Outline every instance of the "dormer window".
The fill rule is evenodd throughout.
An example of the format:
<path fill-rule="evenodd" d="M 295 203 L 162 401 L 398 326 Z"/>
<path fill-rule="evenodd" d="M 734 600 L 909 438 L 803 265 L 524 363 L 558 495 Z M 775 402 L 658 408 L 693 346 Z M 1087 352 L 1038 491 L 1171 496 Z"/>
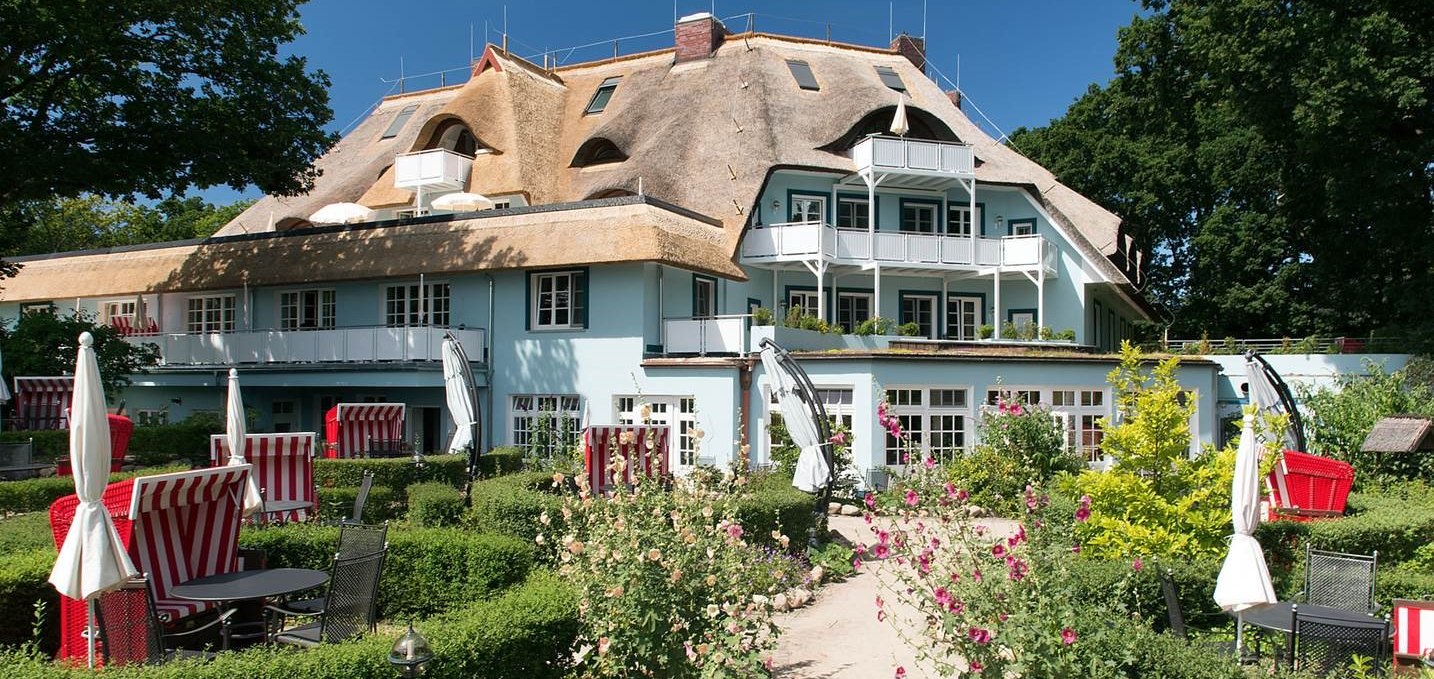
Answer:
<path fill-rule="evenodd" d="M 605 108 L 610 100 L 618 84 L 620 77 L 615 77 L 606 78 L 598 87 L 592 98 L 584 111 L 584 115 L 593 115 L 601 113 Z"/>
<path fill-rule="evenodd" d="M 787 60 L 787 64 L 791 73 L 799 88 L 803 90 L 820 91 L 820 86 L 816 79 L 810 66 L 806 61 L 796 60 Z"/>
<path fill-rule="evenodd" d="M 903 81 L 893 68 L 886 66 L 877 65 L 875 69 L 883 84 L 893 90 L 901 92 L 906 92 L 906 87 Z"/>
<path fill-rule="evenodd" d="M 425 150 L 436 149 L 442 149 L 468 156 L 476 156 L 479 150 L 479 144 L 476 138 L 466 125 L 456 119 L 450 119 L 440 124 L 435 130 Z"/>
<path fill-rule="evenodd" d="M 571 163 L 571 167 L 579 168 L 624 161 L 627 157 L 613 142 L 605 138 L 595 137 L 585 142 L 578 150 Z"/>

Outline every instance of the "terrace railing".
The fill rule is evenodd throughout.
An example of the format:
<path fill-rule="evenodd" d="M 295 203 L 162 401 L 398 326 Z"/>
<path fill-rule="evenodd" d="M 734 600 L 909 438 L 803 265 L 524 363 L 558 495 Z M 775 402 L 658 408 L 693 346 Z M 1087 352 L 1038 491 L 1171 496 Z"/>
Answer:
<path fill-rule="evenodd" d="M 161 366 L 192 366 L 249 364 L 363 363 L 417 361 L 441 361 L 441 347 L 444 334 L 451 331 L 466 347 L 471 347 L 470 356 L 481 356 L 481 347 L 485 346 L 483 329 L 452 329 L 436 326 L 372 326 L 311 330 L 263 330 L 216 333 L 164 333 L 159 335 L 125 338 L 132 343 L 158 345 L 161 355 Z"/>
<path fill-rule="evenodd" d="M 872 260 L 889 264 L 920 264 L 925 265 L 1033 267 L 1044 265 L 1049 269 L 1053 267 L 1056 250 L 1041 236 L 1032 235 L 992 238 L 906 232 L 842 229 L 820 222 L 792 222 L 752 227 L 747 231 L 742 244 L 742 259 L 750 263 L 820 259 L 840 263 L 860 264 Z"/>
<path fill-rule="evenodd" d="M 716 316 L 705 318 L 668 318 L 663 321 L 663 348 L 666 355 L 676 354 L 705 356 L 714 354 L 729 355 L 745 355 L 750 314 Z"/>

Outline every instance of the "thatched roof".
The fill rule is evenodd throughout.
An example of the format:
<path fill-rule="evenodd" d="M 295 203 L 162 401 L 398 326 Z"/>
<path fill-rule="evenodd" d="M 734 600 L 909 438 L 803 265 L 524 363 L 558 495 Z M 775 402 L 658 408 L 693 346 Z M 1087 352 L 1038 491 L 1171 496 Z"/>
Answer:
<path fill-rule="evenodd" d="M 1404 453 L 1434 450 L 1434 437 L 1430 437 L 1434 430 L 1434 424 L 1429 417 L 1410 415 L 1397 415 L 1383 418 L 1374 425 L 1360 449 L 1365 452 Z"/>
<path fill-rule="evenodd" d="M 489 196 L 521 191 L 531 205 L 565 204 L 598 196 L 643 193 L 719 221 L 723 265 L 703 264 L 704 269 L 744 279 L 735 262 L 741 237 L 770 175 L 779 168 L 798 168 L 846 176 L 856 169 L 845 149 L 832 147 L 864 118 L 895 106 L 899 96 L 882 83 L 873 66 L 891 67 L 906 84 L 910 112 L 948 127 L 952 137 L 973 145 L 978 160 L 977 177 L 982 182 L 1016 186 L 1029 192 L 1106 278 L 1140 301 L 1130 281 L 1107 258 L 1121 251 L 1120 219 L 1061 184 L 1049 172 L 986 135 L 953 104 L 945 92 L 896 51 L 761 34 L 730 35 L 711 58 L 675 64 L 672 49 L 546 70 L 489 45 L 467 84 L 388 98 L 317 163 L 322 173 L 309 195 L 291 198 L 264 197 L 218 232 L 222 236 L 282 230 L 303 222 L 323 204 L 355 201 L 375 208 L 409 204 L 411 192 L 392 187 L 392 165 L 396 153 L 426 148 L 444 120 L 460 119 L 492 153 L 477 156 L 467 190 Z M 570 167 L 579 147 L 596 138 L 609 139 L 627 159 L 589 167 Z M 614 76 L 622 78 L 605 111 L 595 116 L 583 112 L 600 82 Z M 820 91 L 799 90 L 786 65 L 788 58 L 807 61 L 821 86 Z M 420 107 L 395 138 L 379 139 L 399 111 L 414 103 Z M 329 267 L 308 272 L 313 277 L 345 276 L 349 273 Z"/>
<path fill-rule="evenodd" d="M 650 198 L 628 197 L 569 204 L 433 217 L 399 223 L 392 222 L 213 238 L 209 240 L 17 259 L 23 274 L 7 282 L 0 296 L 5 301 L 44 300 L 156 292 L 231 289 L 247 285 L 283 285 L 325 280 L 355 280 L 493 270 L 627 262 L 657 262 L 728 277 L 741 275 L 726 253 L 721 228 L 709 220 Z"/>

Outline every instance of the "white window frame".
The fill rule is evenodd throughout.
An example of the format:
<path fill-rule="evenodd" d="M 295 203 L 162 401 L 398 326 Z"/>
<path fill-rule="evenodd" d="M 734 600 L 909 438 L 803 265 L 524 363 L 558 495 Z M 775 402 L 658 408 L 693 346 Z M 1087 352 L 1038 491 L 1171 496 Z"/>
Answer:
<path fill-rule="evenodd" d="M 885 466 L 900 469 L 910 464 L 920 464 L 921 458 L 934 457 L 939 461 L 949 460 L 956 455 L 968 453 L 975 440 L 977 411 L 974 388 L 970 385 L 937 385 L 933 384 L 913 385 L 885 385 L 881 396 L 886 399 L 889 412 L 898 418 L 909 439 L 917 439 L 913 459 L 903 463 L 900 457 L 905 448 L 883 431 L 882 458 Z M 955 391 L 964 393 L 964 404 L 950 405 L 933 405 L 933 392 Z M 959 443 L 950 450 L 932 450 L 933 431 L 946 435 L 959 435 Z M 960 416 L 960 429 L 933 426 L 949 416 Z"/>
<path fill-rule="evenodd" d="M 989 401 L 990 392 L 997 391 L 1007 394 L 1036 394 L 1035 403 L 1046 407 L 1052 415 L 1058 415 L 1060 420 L 1065 426 L 1063 437 L 1069 449 L 1077 451 L 1089 467 L 1103 468 L 1109 465 L 1111 461 L 1101 448 L 1103 432 L 1096 423 L 1101 417 L 1110 417 L 1112 412 L 1111 392 L 1108 385 L 1015 385 L 999 384 L 986 387 L 983 408 L 995 408 Z"/>
<path fill-rule="evenodd" d="M 718 285 L 715 279 L 699 275 L 693 275 L 693 295 L 694 303 L 693 318 L 712 318 L 718 314 Z M 705 303 L 705 308 L 699 308 Z"/>
<path fill-rule="evenodd" d="M 168 408 L 158 408 L 154 409 L 136 409 L 134 423 L 138 426 L 165 425 L 169 423 L 169 412 Z"/>
<path fill-rule="evenodd" d="M 930 203 L 918 202 L 909 202 L 901 205 L 898 223 L 899 230 L 903 233 L 925 234 L 932 235 L 938 233 L 940 225 L 939 205 Z M 913 215 L 916 228 L 907 228 L 907 216 L 908 210 L 914 211 Z M 927 214 L 929 221 L 927 230 L 919 228 L 924 220 L 919 216 L 923 213 Z"/>
<path fill-rule="evenodd" d="M 787 298 L 787 309 L 789 313 L 791 309 L 799 306 L 803 308 L 806 314 L 810 316 L 816 316 L 820 307 L 819 303 L 820 297 L 816 290 L 800 290 L 794 289 L 788 291 Z M 804 300 L 800 303 L 797 303 L 797 298 Z"/>
<path fill-rule="evenodd" d="M 136 316 L 137 304 L 135 298 L 108 300 L 100 302 L 99 307 L 101 311 L 101 321 L 105 324 L 113 324 L 114 320 L 122 318 L 133 322 Z"/>
<path fill-rule="evenodd" d="M 665 426 L 669 428 L 667 452 L 671 470 L 684 471 L 700 463 L 709 463 L 698 455 L 700 451 L 699 443 L 693 434 L 698 422 L 695 396 L 667 395 L 654 396 L 632 395 L 618 395 L 613 398 L 613 407 L 616 423 L 623 425 L 642 425 Z M 640 417 L 643 405 L 649 406 L 650 415 L 645 421 Z"/>
<path fill-rule="evenodd" d="M 971 204 L 967 203 L 961 203 L 949 202 L 947 211 L 946 234 L 952 236 L 970 237 L 977 234 L 981 221 L 981 206 L 976 206 L 973 216 Z"/>
<path fill-rule="evenodd" d="M 450 327 L 452 318 L 452 286 L 447 280 L 425 280 L 421 288 L 417 280 L 400 283 L 385 283 L 380 288 L 380 315 L 386 327 L 409 327 L 413 326 Z M 390 299 L 390 292 L 397 290 L 402 290 L 401 299 Z M 398 304 L 401 308 L 394 309 L 391 304 Z"/>
<path fill-rule="evenodd" d="M 838 325 L 842 325 L 848 332 L 854 331 L 856 326 L 865 321 L 873 318 L 874 306 L 874 294 L 870 292 L 848 291 L 843 290 L 837 292 L 836 305 L 836 320 Z M 866 303 L 865 316 L 857 319 L 855 306 L 850 311 L 848 323 L 843 322 L 842 302 L 844 298 L 849 299 L 864 299 Z"/>
<path fill-rule="evenodd" d="M 275 326 L 281 330 L 311 330 L 332 329 L 336 327 L 337 307 L 337 294 L 335 288 L 298 288 L 277 291 L 275 308 L 277 316 Z M 306 305 L 302 297 L 309 294 L 315 295 L 315 306 L 317 317 L 312 324 L 307 324 L 304 312 Z M 292 306 L 294 310 L 293 323 L 288 325 L 285 310 Z M 294 304 L 290 304 L 285 297 L 295 296 Z"/>
<path fill-rule="evenodd" d="M 234 331 L 237 326 L 238 305 L 237 296 L 231 293 L 208 295 L 194 295 L 186 298 L 185 313 L 185 324 L 188 333 L 221 333 Z M 199 309 L 194 308 L 196 301 L 200 304 Z M 211 307 L 211 301 L 217 304 Z M 217 319 L 211 316 L 217 314 Z"/>
<path fill-rule="evenodd" d="M 855 387 L 849 384 L 822 384 L 813 386 L 822 402 L 828 417 L 846 428 L 851 433 L 848 442 L 849 449 L 854 449 L 854 440 L 859 434 L 854 425 L 856 415 L 854 406 L 855 396 Z M 783 417 L 775 392 L 770 383 L 764 389 L 767 407 L 766 418 L 767 427 L 763 427 L 762 436 L 767 458 L 764 462 L 771 462 L 771 452 L 775 444 L 770 435 L 770 425 Z"/>
<path fill-rule="evenodd" d="M 828 212 L 828 196 L 824 194 L 817 194 L 795 193 L 790 196 L 790 204 L 788 213 L 789 221 L 793 223 L 825 223 Z M 803 211 L 801 219 L 797 218 L 797 209 L 798 201 L 807 202 L 815 202 L 818 206 L 818 213 L 815 219 L 811 218 L 807 211 Z"/>
<path fill-rule="evenodd" d="M 538 418 L 546 411 L 556 418 L 558 435 L 563 445 L 576 445 L 580 444 L 583 402 L 582 397 L 576 394 L 512 394 L 508 400 L 509 407 L 508 428 L 509 444 L 528 450 L 530 438 Z M 552 457 L 557 451 L 551 445 L 541 453 L 546 457 Z"/>
<path fill-rule="evenodd" d="M 581 270 L 567 270 L 563 271 L 547 271 L 530 273 L 530 285 L 532 297 L 529 301 L 530 330 L 574 330 L 583 329 L 582 312 L 587 304 L 586 293 L 579 284 L 580 278 L 586 286 L 586 277 Z M 552 303 L 549 308 L 550 318 L 548 323 L 542 323 L 543 308 L 542 303 L 545 294 L 552 294 Z M 560 293 L 557 284 L 558 279 L 567 279 L 566 303 L 559 304 Z M 552 291 L 543 293 L 543 280 L 553 280 Z M 555 322 L 560 312 L 565 312 L 567 316 L 567 323 Z M 579 302 L 580 295 L 583 299 Z"/>
<path fill-rule="evenodd" d="M 870 203 L 869 198 L 846 195 L 838 195 L 836 199 L 836 210 L 834 218 L 836 228 L 868 231 L 870 222 Z M 849 223 L 843 224 L 841 214 L 843 204 L 852 204 Z"/>

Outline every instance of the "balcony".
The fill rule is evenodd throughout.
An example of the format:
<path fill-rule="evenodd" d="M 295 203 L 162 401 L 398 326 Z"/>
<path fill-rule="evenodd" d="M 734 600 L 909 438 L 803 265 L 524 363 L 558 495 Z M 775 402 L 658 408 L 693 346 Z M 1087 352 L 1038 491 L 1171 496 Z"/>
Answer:
<path fill-rule="evenodd" d="M 749 315 L 729 315 L 706 318 L 681 318 L 663 319 L 663 346 L 665 354 L 697 355 L 702 356 L 711 354 L 728 355 L 741 355 L 745 353 Z"/>
<path fill-rule="evenodd" d="M 443 149 L 435 149 L 424 151 L 400 154 L 395 159 L 395 177 L 394 184 L 396 188 L 423 188 L 462 189 L 466 187 L 473 161 L 471 157 Z"/>
<path fill-rule="evenodd" d="M 336 364 L 391 362 L 440 362 L 442 341 L 445 333 L 452 332 L 464 346 L 472 358 L 481 358 L 485 339 L 482 329 L 452 329 L 428 326 L 401 327 L 355 327 L 318 330 L 264 330 L 217 333 L 168 333 L 152 336 L 128 337 L 126 341 L 158 345 L 161 355 L 160 365 L 172 367 L 187 366 Z"/>
<path fill-rule="evenodd" d="M 971 147 L 965 144 L 880 136 L 872 136 L 861 140 L 852 147 L 852 156 L 859 174 L 867 177 L 880 176 L 882 186 L 898 186 L 928 188 L 937 188 L 963 180 L 974 181 L 975 158 Z"/>
<path fill-rule="evenodd" d="M 838 264 L 867 265 L 872 262 L 893 266 L 930 269 L 1003 267 L 1014 270 L 1043 268 L 1054 275 L 1056 251 L 1043 237 L 1031 235 L 990 238 L 903 232 L 842 229 L 819 222 L 797 222 L 751 227 L 743 238 L 741 254 L 743 264 L 755 264 L 820 260 Z"/>

